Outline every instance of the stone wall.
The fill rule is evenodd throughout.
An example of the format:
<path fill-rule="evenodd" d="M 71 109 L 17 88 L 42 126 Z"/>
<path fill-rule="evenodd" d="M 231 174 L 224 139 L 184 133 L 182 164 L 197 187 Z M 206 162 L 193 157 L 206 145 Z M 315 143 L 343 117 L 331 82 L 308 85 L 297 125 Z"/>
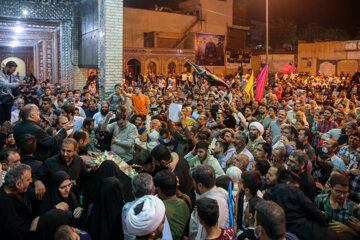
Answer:
<path fill-rule="evenodd" d="M 99 68 L 99 77 L 100 93 L 102 97 L 112 92 L 116 83 L 121 83 L 123 76 L 123 11 L 123 0 L 99 0 L 99 54 L 98 58 Z"/>
<path fill-rule="evenodd" d="M 298 71 L 303 72 L 308 72 L 313 75 L 320 73 L 329 74 L 340 74 L 341 72 L 346 73 L 352 74 L 360 70 L 360 41 L 330 41 L 326 42 L 304 43 L 299 42 L 298 47 Z"/>

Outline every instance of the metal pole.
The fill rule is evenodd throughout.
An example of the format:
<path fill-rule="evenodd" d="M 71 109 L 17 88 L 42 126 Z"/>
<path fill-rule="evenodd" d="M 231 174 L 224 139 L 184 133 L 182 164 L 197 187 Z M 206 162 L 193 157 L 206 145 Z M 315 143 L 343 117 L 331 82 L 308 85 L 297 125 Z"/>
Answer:
<path fill-rule="evenodd" d="M 268 1 L 270 0 L 266 0 L 266 64 L 268 64 L 268 60 L 269 48 L 269 3 Z"/>

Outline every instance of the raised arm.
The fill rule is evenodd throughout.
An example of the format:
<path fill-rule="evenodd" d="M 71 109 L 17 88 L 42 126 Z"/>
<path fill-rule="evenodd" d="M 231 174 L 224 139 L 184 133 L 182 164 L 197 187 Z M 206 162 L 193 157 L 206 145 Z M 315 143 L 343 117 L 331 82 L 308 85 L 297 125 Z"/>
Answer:
<path fill-rule="evenodd" d="M 129 94 L 124 91 L 124 89 L 121 89 L 122 93 L 125 97 L 132 98 L 132 94 Z"/>
<path fill-rule="evenodd" d="M 4 74 L 0 74 L 0 88 L 12 88 L 10 89 L 15 88 L 23 85 L 26 83 L 23 81 L 18 81 L 10 83 L 5 77 Z"/>
<path fill-rule="evenodd" d="M 114 114 L 113 112 L 109 112 L 106 116 L 102 125 L 101 126 L 101 130 L 104 131 L 108 131 L 108 128 L 107 128 L 109 120 Z"/>

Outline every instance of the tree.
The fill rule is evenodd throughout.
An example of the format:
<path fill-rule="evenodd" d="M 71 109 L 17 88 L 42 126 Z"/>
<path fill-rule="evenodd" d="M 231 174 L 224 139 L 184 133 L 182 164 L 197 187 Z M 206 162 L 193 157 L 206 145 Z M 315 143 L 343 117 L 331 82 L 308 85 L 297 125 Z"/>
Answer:
<path fill-rule="evenodd" d="M 320 40 L 341 41 L 349 40 L 349 36 L 346 31 L 343 30 L 338 28 L 334 28 L 326 29 L 316 23 L 310 23 L 305 27 L 299 30 L 299 40 L 304 40 L 308 42 L 312 42 L 316 40 Z"/>
<path fill-rule="evenodd" d="M 269 37 L 271 44 L 274 48 L 278 48 L 283 46 L 284 44 L 289 45 L 296 46 L 297 44 L 298 39 L 297 34 L 297 24 L 293 21 L 286 19 L 280 19 L 271 24 L 271 32 L 270 30 L 271 37 Z"/>
<path fill-rule="evenodd" d="M 357 32 L 356 36 L 353 38 L 356 40 L 360 40 L 360 31 L 358 32 Z"/>
<path fill-rule="evenodd" d="M 297 46 L 298 37 L 297 36 L 297 25 L 295 22 L 288 19 L 279 19 L 269 24 L 269 45 L 274 49 L 283 48 L 284 44 L 288 45 Z M 265 43 L 265 35 L 266 33 L 264 28 L 263 37 Z"/>
<path fill-rule="evenodd" d="M 343 30 L 338 28 L 330 28 L 332 29 L 327 29 L 325 32 L 324 40 L 342 41 L 344 41 L 349 40 L 349 36 L 346 31 Z"/>
<path fill-rule="evenodd" d="M 305 27 L 299 30 L 299 40 L 304 40 L 308 42 L 312 42 L 316 40 L 323 40 L 325 35 L 325 30 L 323 27 L 316 23 L 310 23 Z"/>

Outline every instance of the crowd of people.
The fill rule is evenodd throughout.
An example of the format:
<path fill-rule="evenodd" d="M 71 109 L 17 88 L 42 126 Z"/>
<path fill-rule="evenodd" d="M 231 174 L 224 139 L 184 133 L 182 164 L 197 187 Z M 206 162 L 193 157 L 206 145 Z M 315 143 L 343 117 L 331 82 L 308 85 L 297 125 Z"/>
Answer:
<path fill-rule="evenodd" d="M 20 81 L 15 75 L 16 63 L 8 62 L 0 74 L 0 124 L 0 176 L 0 239 L 74 240 L 79 239 L 108 240 L 119 239 L 191 239 L 239 239 L 360 239 L 360 137 L 359 132 L 360 116 L 359 87 L 360 73 L 353 76 L 311 76 L 307 74 L 277 74 L 269 78 L 263 99 L 254 101 L 243 91 L 251 75 L 239 73 L 220 77 L 230 86 L 232 99 L 226 89 L 213 86 L 194 74 L 186 73 L 161 77 L 150 74 L 136 78 L 128 77 L 114 87 L 114 92 L 102 99 L 98 93 L 94 79 L 81 90 L 68 90 L 47 81 L 38 81 L 33 76 Z M 103 155 L 112 152 L 138 173 L 131 177 L 113 161 L 107 159 L 99 164 L 89 160 Z M 171 120 L 169 109 L 172 104 L 182 105 L 177 122 Z"/>

